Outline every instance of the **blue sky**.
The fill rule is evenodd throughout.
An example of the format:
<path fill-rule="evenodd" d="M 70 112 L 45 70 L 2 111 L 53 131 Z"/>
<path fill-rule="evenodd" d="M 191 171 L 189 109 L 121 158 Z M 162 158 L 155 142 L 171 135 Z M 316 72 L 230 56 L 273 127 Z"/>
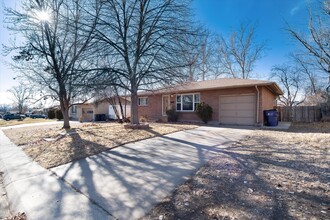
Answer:
<path fill-rule="evenodd" d="M 273 65 L 285 62 L 288 54 L 296 49 L 297 45 L 284 29 L 286 28 L 286 22 L 296 29 L 306 30 L 306 26 L 308 23 L 308 7 L 311 5 L 309 0 L 195 0 L 193 6 L 196 18 L 198 19 L 213 32 L 227 36 L 229 36 L 231 32 L 239 27 L 240 23 L 244 23 L 249 22 L 257 24 L 257 41 L 266 42 L 267 46 L 266 56 L 256 63 L 255 73 L 257 78 L 268 79 L 270 70 Z"/>
<path fill-rule="evenodd" d="M 296 44 L 284 30 L 286 21 L 295 29 L 302 29 L 307 26 L 308 18 L 308 8 L 311 2 L 318 2 L 315 0 L 193 0 L 193 7 L 196 18 L 212 32 L 221 34 L 227 36 L 238 27 L 240 23 L 249 21 L 258 23 L 257 34 L 257 41 L 266 41 L 268 49 L 265 57 L 258 61 L 255 68 L 256 78 L 263 79 L 268 79 L 269 73 L 272 66 L 276 64 L 280 64 L 286 61 L 288 54 L 296 49 Z M 0 60 L 0 104 L 8 101 L 6 91 L 18 83 L 13 78 L 16 74 L 2 63 L 11 59 L 1 55 Z M 3 5 L 15 6 L 15 0 L 0 0 L 0 18 L 1 22 L 0 31 L 0 44 L 8 44 L 8 40 L 10 36 L 8 32 L 4 27 L 3 21 L 4 17 L 3 12 Z"/>

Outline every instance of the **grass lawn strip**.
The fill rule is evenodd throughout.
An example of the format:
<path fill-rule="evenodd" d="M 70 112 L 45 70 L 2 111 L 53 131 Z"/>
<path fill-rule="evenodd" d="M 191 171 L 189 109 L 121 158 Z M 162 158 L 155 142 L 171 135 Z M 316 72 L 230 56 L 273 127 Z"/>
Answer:
<path fill-rule="evenodd" d="M 49 168 L 57 166 L 76 160 L 99 153 L 124 144 L 149 138 L 187 129 L 191 129 L 197 127 L 196 125 L 173 124 L 153 123 L 150 124 L 150 129 L 125 129 L 123 124 L 113 123 L 85 123 L 81 124 L 73 124 L 71 129 L 67 131 L 61 129 L 61 125 L 53 125 L 24 128 L 19 128 L 4 130 L 5 134 L 17 145 L 23 147 L 25 153 L 46 168 Z"/>

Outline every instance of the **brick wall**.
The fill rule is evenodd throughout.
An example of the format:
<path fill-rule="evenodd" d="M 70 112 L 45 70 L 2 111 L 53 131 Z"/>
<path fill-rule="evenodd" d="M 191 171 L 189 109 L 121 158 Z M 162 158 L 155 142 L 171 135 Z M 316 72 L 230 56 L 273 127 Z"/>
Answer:
<path fill-rule="evenodd" d="M 138 106 L 138 112 L 139 118 L 142 116 L 147 118 L 149 120 L 157 120 L 160 118 L 162 118 L 162 95 L 158 95 L 152 94 L 148 96 L 140 96 L 142 97 L 146 97 L 148 98 L 148 102 L 147 106 Z"/>
<path fill-rule="evenodd" d="M 265 87 L 260 87 L 259 89 L 260 93 L 259 108 L 259 122 L 263 123 L 264 121 L 263 111 L 266 110 L 273 109 L 275 105 L 275 101 L 276 97 L 270 90 Z"/>
<path fill-rule="evenodd" d="M 213 120 L 219 120 L 219 95 L 232 95 L 239 94 L 256 93 L 255 89 L 250 87 L 250 88 L 231 89 L 215 90 L 210 90 L 198 92 L 200 93 L 201 102 L 204 102 L 210 105 L 213 109 Z M 156 120 L 162 118 L 167 118 L 162 115 L 162 95 L 157 95 L 153 94 L 148 96 L 148 106 L 139 106 L 138 109 L 139 113 L 139 117 L 144 116 L 151 120 Z M 195 112 L 178 112 L 179 116 L 179 120 L 184 121 L 202 121 L 198 117 Z M 176 107 L 176 94 L 171 94 L 170 97 L 171 107 L 174 108 Z M 190 94 L 188 93 L 181 93 L 184 94 Z M 145 97 L 144 95 L 140 97 Z"/>

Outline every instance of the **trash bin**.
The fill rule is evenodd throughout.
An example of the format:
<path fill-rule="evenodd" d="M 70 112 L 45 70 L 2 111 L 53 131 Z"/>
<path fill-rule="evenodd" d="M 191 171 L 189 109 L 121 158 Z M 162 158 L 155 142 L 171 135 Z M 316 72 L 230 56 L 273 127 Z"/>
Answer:
<path fill-rule="evenodd" d="M 268 126 L 278 126 L 278 113 L 276 109 L 272 109 L 270 110 L 264 110 L 265 125 Z"/>
<path fill-rule="evenodd" d="M 95 114 L 95 121 L 106 121 L 106 115 L 104 114 Z"/>

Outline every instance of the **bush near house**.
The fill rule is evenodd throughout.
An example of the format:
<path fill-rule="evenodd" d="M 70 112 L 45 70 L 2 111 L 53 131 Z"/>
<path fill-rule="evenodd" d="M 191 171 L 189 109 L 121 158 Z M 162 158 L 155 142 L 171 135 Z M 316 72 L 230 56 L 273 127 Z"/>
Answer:
<path fill-rule="evenodd" d="M 203 102 L 197 105 L 196 114 L 197 112 L 197 114 L 201 119 L 204 123 L 206 123 L 212 119 L 213 110 L 211 106 Z"/>
<path fill-rule="evenodd" d="M 55 110 L 54 109 L 50 109 L 49 111 L 48 109 L 48 118 L 51 119 L 55 119 Z"/>
<path fill-rule="evenodd" d="M 166 111 L 166 115 L 167 115 L 168 122 L 177 122 L 178 120 L 178 116 L 177 112 L 173 109 L 170 109 Z"/>
<path fill-rule="evenodd" d="M 58 110 L 55 110 L 55 116 L 58 120 L 62 120 L 63 119 L 63 115 L 61 110 L 60 109 L 56 109 Z"/>

